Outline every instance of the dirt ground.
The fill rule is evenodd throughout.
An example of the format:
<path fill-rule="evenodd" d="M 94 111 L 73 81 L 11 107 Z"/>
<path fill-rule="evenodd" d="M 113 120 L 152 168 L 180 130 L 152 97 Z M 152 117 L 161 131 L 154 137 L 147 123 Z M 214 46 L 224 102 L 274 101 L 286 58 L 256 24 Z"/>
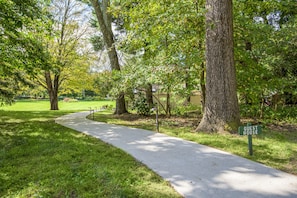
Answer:
<path fill-rule="evenodd" d="M 182 127 L 190 127 L 194 129 L 198 126 L 199 122 L 201 121 L 202 115 L 190 116 L 174 116 L 168 117 L 165 115 L 159 115 L 159 119 L 163 122 L 169 123 L 171 126 Z M 297 124 L 293 124 L 278 122 L 266 124 L 264 124 L 260 121 L 256 121 L 252 119 L 246 118 L 242 118 L 241 121 L 244 124 L 248 123 L 257 124 L 263 125 L 270 130 L 281 132 L 297 132 Z M 132 121 L 147 122 L 151 122 L 151 121 L 156 119 L 155 115 L 146 116 L 142 116 L 134 114 L 124 114 L 122 115 L 114 115 L 114 117 L 122 120 L 129 121 L 134 122 Z"/>

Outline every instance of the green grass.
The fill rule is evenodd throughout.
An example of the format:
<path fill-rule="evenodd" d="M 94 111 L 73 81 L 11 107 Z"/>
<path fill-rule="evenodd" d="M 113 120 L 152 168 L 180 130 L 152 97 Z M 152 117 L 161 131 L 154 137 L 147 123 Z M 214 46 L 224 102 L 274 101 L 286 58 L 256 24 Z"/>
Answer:
<path fill-rule="evenodd" d="M 41 100 L 19 100 L 21 101 L 17 101 L 10 106 L 0 106 L 0 110 L 15 111 L 46 111 L 50 109 L 50 102 L 46 100 L 47 101 Z M 98 109 L 105 105 L 107 105 L 115 107 L 115 102 L 113 101 L 83 101 L 69 102 L 59 101 L 59 109 L 62 110 L 81 111 L 85 110 L 89 110 L 90 108 L 94 109 Z"/>
<path fill-rule="evenodd" d="M 180 197 L 169 185 L 157 175 L 126 153 L 94 138 L 64 127 L 55 123 L 54 118 L 81 108 L 81 107 L 70 105 L 69 111 L 49 111 L 37 109 L 29 111 L 27 107 L 29 106 L 41 108 L 43 103 L 34 104 L 34 103 L 20 104 L 16 103 L 9 111 L 0 110 L 0 197 L 146 197 Z M 91 103 L 82 105 L 82 109 L 90 105 Z M 14 107 L 18 107 L 19 111 L 15 111 Z"/>
<path fill-rule="evenodd" d="M 295 128 L 283 129 L 279 129 L 276 127 L 271 127 L 263 126 L 263 133 L 260 135 L 253 135 L 253 147 L 254 155 L 250 157 L 248 150 L 248 140 L 247 136 L 241 136 L 234 134 L 213 134 L 199 133 L 195 132 L 195 126 L 187 125 L 188 124 L 181 125 L 179 120 L 160 118 L 160 132 L 173 136 L 178 137 L 222 150 L 253 160 L 286 172 L 297 175 L 297 132 Z M 97 112 L 95 115 L 95 120 L 115 124 L 150 130 L 155 130 L 155 121 L 153 117 L 151 118 L 126 116 L 115 116 L 110 113 L 112 112 Z"/>

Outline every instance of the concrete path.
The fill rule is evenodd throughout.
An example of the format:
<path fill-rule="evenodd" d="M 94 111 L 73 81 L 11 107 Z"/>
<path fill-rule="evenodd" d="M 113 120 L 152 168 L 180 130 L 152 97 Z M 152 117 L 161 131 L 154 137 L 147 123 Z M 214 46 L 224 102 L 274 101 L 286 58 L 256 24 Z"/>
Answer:
<path fill-rule="evenodd" d="M 166 180 L 170 182 L 175 189 L 183 196 L 187 198 L 193 197 L 198 198 L 254 198 L 258 197 L 273 198 L 297 198 L 297 177 L 231 154 L 219 150 L 181 139 L 150 131 L 96 122 L 89 120 L 85 118 L 90 112 L 83 112 L 66 115 L 55 120 L 57 123 L 95 137 L 122 149 L 146 165 Z"/>

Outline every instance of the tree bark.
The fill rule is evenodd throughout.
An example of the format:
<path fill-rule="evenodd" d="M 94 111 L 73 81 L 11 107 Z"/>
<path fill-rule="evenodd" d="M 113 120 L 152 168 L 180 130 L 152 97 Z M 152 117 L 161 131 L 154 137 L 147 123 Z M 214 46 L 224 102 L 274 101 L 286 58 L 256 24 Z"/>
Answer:
<path fill-rule="evenodd" d="M 45 73 L 45 77 L 47 89 L 50 99 L 50 110 L 59 110 L 58 105 L 58 96 L 59 80 L 59 76 L 55 75 L 53 83 L 52 81 L 50 72 L 46 71 Z"/>
<path fill-rule="evenodd" d="M 205 107 L 203 117 L 197 129 L 198 131 L 211 132 L 219 132 L 226 131 L 235 132 L 240 123 L 240 119 L 236 83 L 236 75 L 234 63 L 233 40 L 233 23 L 232 0 L 206 0 L 206 7 L 207 11 L 206 16 L 206 96 Z"/>
<path fill-rule="evenodd" d="M 166 115 L 167 117 L 171 117 L 171 109 L 170 94 L 170 89 L 168 88 L 166 95 Z"/>
<path fill-rule="evenodd" d="M 127 113 L 125 100 L 124 96 L 125 97 L 123 93 L 121 93 L 116 100 L 116 109 L 114 113 L 115 114 L 120 115 L 126 113 Z"/>
<path fill-rule="evenodd" d="M 205 67 L 203 62 L 201 65 L 200 77 L 200 81 L 201 95 L 202 113 L 203 111 L 204 113 L 205 105 L 206 89 L 205 80 Z"/>
<path fill-rule="evenodd" d="M 98 0 L 91 0 L 91 2 L 95 11 L 96 15 L 103 37 L 106 46 L 112 70 L 116 70 L 121 71 L 120 67 L 118 57 L 115 46 L 114 37 L 111 27 L 111 21 L 109 17 L 107 12 L 107 8 L 109 5 L 109 0 L 104 0 L 102 5 L 104 9 L 105 13 L 102 10 Z M 124 93 L 120 93 L 116 100 L 116 107 L 115 114 L 120 114 L 127 113 L 126 105 L 125 100 Z"/>
<path fill-rule="evenodd" d="M 152 84 L 149 83 L 146 87 L 146 100 L 150 108 L 152 108 L 154 106 L 153 99 Z"/>

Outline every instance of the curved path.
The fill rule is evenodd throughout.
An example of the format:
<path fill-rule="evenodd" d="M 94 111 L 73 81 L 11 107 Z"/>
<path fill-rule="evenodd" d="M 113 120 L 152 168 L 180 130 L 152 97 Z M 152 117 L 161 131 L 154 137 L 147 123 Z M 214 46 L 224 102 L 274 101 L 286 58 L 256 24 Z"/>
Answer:
<path fill-rule="evenodd" d="M 125 151 L 144 164 L 171 183 L 175 190 L 185 197 L 212 198 L 233 198 L 237 197 L 244 198 L 254 198 L 258 197 L 265 198 L 297 198 L 297 177 L 231 154 L 219 150 L 181 139 L 150 131 L 102 123 L 85 119 L 89 112 L 81 112 L 60 117 L 56 119 L 57 123 L 100 139 L 105 142 L 109 143 Z"/>

